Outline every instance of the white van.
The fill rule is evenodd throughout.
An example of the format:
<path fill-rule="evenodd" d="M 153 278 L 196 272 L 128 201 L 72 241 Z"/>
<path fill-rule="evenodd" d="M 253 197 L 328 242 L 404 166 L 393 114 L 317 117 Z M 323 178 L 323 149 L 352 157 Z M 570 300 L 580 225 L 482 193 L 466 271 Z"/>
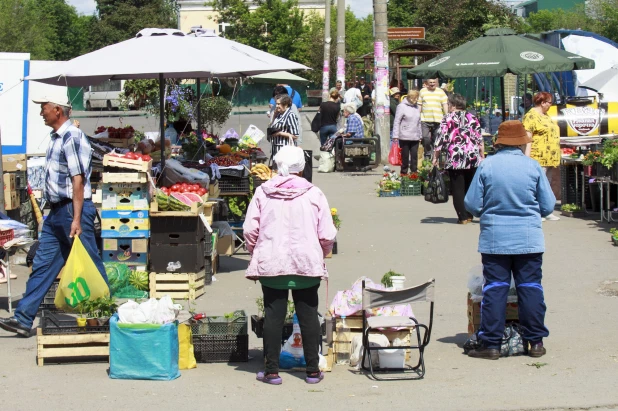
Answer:
<path fill-rule="evenodd" d="M 108 110 L 117 109 L 120 105 L 119 95 L 123 91 L 125 80 L 107 80 L 97 85 L 91 86 L 84 90 L 83 99 L 84 106 L 87 111 L 99 108 L 105 108 Z"/>

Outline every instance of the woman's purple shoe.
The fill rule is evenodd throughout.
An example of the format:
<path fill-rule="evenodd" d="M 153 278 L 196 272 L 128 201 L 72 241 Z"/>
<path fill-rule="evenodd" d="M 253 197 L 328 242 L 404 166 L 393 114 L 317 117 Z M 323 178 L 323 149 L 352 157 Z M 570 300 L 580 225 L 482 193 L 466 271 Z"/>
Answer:
<path fill-rule="evenodd" d="M 315 373 L 308 373 L 306 379 L 306 383 L 311 384 L 316 384 L 321 382 L 324 378 L 324 373 L 322 372 L 319 372 Z"/>
<path fill-rule="evenodd" d="M 261 371 L 257 373 L 256 378 L 257 380 L 268 384 L 275 385 L 281 385 L 282 383 L 282 378 L 277 374 L 265 374 L 265 372 Z"/>

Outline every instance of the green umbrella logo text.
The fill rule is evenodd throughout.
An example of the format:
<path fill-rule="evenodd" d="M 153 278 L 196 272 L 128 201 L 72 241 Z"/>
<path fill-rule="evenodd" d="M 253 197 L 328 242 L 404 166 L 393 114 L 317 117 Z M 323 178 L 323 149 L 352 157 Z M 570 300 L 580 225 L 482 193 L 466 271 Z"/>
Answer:
<path fill-rule="evenodd" d="M 429 64 L 429 67 L 433 67 L 438 65 L 450 59 L 450 56 L 445 56 Z"/>

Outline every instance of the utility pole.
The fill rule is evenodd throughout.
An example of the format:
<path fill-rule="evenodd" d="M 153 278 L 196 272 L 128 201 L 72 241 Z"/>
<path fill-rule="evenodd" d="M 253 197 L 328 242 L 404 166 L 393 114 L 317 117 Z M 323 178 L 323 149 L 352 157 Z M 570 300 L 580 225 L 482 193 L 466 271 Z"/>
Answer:
<path fill-rule="evenodd" d="M 380 136 L 381 156 L 382 163 L 387 163 L 388 154 L 390 150 L 390 96 L 388 95 L 389 75 L 388 36 L 387 5 L 387 0 L 373 0 L 375 32 L 374 35 L 374 68 L 376 99 L 374 132 Z"/>
<path fill-rule="evenodd" d="M 345 14 L 346 10 L 345 5 L 345 0 L 338 0 L 337 5 L 337 74 L 336 76 L 337 80 L 342 82 L 342 88 L 344 91 L 346 87 L 345 78 Z"/>
<path fill-rule="evenodd" d="M 329 95 L 330 65 L 330 54 L 331 32 L 331 4 L 332 0 L 325 0 L 325 19 L 324 42 L 324 55 L 323 70 L 322 101 L 326 103 L 329 99 Z"/>
<path fill-rule="evenodd" d="M 2 182 L 2 190 L 0 193 L 0 212 L 4 213 L 5 211 L 5 207 L 4 209 L 5 204 L 4 191 L 4 182 Z M 3 172 L 2 155 L 1 134 L 1 128 L 0 131 L 0 175 L 3 179 Z"/>

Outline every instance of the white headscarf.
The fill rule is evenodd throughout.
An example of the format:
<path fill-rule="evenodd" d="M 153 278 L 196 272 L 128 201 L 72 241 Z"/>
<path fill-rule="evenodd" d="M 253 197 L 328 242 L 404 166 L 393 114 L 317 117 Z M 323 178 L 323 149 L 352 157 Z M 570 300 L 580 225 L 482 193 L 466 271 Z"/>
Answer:
<path fill-rule="evenodd" d="M 278 174 L 284 176 L 288 176 L 292 173 L 299 173 L 304 170 L 305 164 L 304 152 L 301 148 L 293 146 L 283 146 L 277 153 L 274 158 L 277 165 Z"/>

